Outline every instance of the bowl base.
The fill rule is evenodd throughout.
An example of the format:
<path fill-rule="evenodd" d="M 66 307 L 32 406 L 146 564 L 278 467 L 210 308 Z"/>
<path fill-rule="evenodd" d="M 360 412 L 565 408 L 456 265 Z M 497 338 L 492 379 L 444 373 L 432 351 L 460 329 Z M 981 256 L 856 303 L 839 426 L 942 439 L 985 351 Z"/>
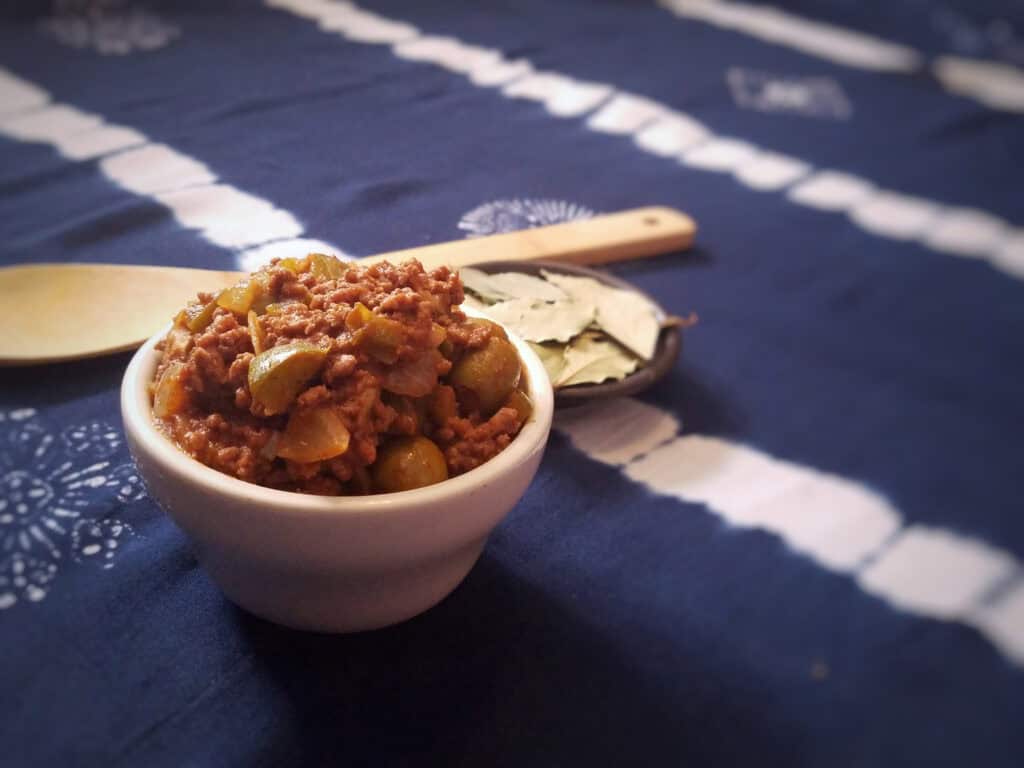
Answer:
<path fill-rule="evenodd" d="M 441 558 L 386 572 L 360 573 L 350 571 L 336 572 L 294 572 L 271 567 L 257 569 L 249 562 L 244 569 L 225 568 L 226 558 L 214 556 L 200 556 L 202 565 L 229 599 L 244 610 L 268 621 L 294 629 L 327 633 L 350 633 L 382 628 L 405 621 L 428 610 L 441 601 L 461 583 L 478 560 L 486 542 L 485 537 Z"/>

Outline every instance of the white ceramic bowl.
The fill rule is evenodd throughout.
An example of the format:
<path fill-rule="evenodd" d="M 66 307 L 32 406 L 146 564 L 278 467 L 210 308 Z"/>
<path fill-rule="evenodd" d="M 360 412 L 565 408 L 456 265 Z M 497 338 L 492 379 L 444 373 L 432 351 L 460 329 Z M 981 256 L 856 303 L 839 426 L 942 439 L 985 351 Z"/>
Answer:
<path fill-rule="evenodd" d="M 510 446 L 482 466 L 436 485 L 410 491 L 359 497 L 323 497 L 276 490 L 244 482 L 209 468 L 185 454 L 153 425 L 148 388 L 161 355 L 154 348 L 166 329 L 140 347 L 126 370 L 121 387 L 121 406 L 128 445 L 150 494 L 188 535 L 198 559 L 229 599 L 252 613 L 289 627 L 330 632 L 350 632 L 381 627 L 408 619 L 435 605 L 460 583 L 478 559 L 490 533 L 520 499 L 536 472 L 549 434 L 553 409 L 552 389 L 542 364 L 526 343 L 513 339 L 525 368 L 534 412 Z"/>

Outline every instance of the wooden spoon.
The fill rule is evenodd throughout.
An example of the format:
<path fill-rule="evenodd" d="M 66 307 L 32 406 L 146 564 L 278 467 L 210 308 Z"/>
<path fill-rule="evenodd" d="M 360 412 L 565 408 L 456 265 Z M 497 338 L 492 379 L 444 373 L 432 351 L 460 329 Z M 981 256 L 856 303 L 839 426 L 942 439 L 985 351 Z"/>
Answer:
<path fill-rule="evenodd" d="M 165 324 L 199 291 L 215 292 L 237 282 L 244 273 L 181 268 L 103 264 L 38 264 L 0 267 L 0 365 L 25 365 L 58 362 L 97 356 L 135 348 Z M 610 263 L 683 250 L 690 246 L 697 228 L 693 220 L 683 213 L 667 207 L 647 207 L 528 230 L 407 249 L 360 259 L 359 264 L 417 258 L 429 269 L 446 264 L 457 268 L 482 261 L 551 259 L 580 264 Z"/>

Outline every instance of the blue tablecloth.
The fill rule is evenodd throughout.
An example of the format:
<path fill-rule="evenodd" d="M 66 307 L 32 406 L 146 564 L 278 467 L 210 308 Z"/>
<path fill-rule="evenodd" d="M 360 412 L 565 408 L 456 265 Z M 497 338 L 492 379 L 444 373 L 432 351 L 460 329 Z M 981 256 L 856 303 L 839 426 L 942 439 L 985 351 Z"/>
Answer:
<path fill-rule="evenodd" d="M 676 312 L 701 315 L 673 372 L 647 394 L 559 416 L 539 475 L 465 582 L 437 608 L 398 627 L 354 636 L 320 636 L 284 630 L 246 615 L 223 598 L 136 477 L 121 432 L 116 390 L 127 357 L 0 372 L 0 762 L 7 766 L 450 765 L 1021 765 L 1024 761 L 1024 519 L 1021 501 L 1024 356 L 1024 121 L 1024 9 L 1020 2 L 792 0 L 774 8 L 728 0 L 447 2 L 295 0 L 210 3 L 78 2 L 9 4 L 0 30 L 0 262 L 96 261 L 232 268 L 257 266 L 272 255 L 329 249 L 350 257 L 657 203 L 688 210 L 702 227 L 694 251 L 613 268 Z"/>

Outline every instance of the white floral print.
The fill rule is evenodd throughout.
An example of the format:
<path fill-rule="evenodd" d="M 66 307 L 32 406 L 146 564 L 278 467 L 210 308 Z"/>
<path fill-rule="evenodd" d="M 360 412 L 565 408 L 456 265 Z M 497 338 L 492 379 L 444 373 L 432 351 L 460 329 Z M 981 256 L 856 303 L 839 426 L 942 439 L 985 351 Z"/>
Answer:
<path fill-rule="evenodd" d="M 852 114 L 852 105 L 841 85 L 833 78 L 821 76 L 808 77 L 784 75 L 736 67 L 727 70 L 726 79 L 736 105 L 742 108 L 769 113 L 787 113 L 819 119 L 848 120 Z"/>
<path fill-rule="evenodd" d="M 1024 37 L 1009 19 L 1003 18 L 987 19 L 972 19 L 954 8 L 939 5 L 931 9 L 931 26 L 946 42 L 952 50 L 959 54 L 974 57 L 992 57 L 1018 66 L 1024 63 Z"/>
<path fill-rule="evenodd" d="M 179 36 L 181 29 L 142 7 L 125 7 L 125 3 L 118 0 L 58 0 L 54 4 L 53 15 L 45 19 L 41 25 L 44 32 L 63 44 L 80 49 L 90 48 L 103 55 L 124 55 L 139 51 L 148 51 L 162 48 Z"/>
<path fill-rule="evenodd" d="M 136 534 L 130 525 L 108 514 L 116 508 L 142 499 L 146 493 L 132 463 L 119 460 L 124 441 L 118 428 L 99 420 L 72 425 L 59 432 L 33 409 L 0 410 L 0 591 L 0 611 L 23 601 L 37 602 L 45 598 L 65 562 L 95 564 L 104 569 L 113 567 L 118 551 Z"/>
<path fill-rule="evenodd" d="M 588 219 L 595 215 L 594 211 L 584 206 L 562 200 L 544 199 L 500 199 L 485 203 L 471 210 L 462 216 L 457 227 L 467 233 L 467 237 L 477 237 L 560 223 L 580 219 Z"/>
<path fill-rule="evenodd" d="M 20 599 L 36 603 L 47 595 L 50 583 L 57 573 L 57 565 L 52 561 L 36 559 L 17 552 L 10 555 L 0 563 L 0 611 L 13 606 Z"/>
<path fill-rule="evenodd" d="M 72 545 L 73 559 L 80 563 L 98 564 L 105 570 L 114 566 L 113 559 L 121 542 L 135 534 L 129 524 L 109 518 L 101 520 L 81 520 L 76 523 L 72 533 Z"/>

